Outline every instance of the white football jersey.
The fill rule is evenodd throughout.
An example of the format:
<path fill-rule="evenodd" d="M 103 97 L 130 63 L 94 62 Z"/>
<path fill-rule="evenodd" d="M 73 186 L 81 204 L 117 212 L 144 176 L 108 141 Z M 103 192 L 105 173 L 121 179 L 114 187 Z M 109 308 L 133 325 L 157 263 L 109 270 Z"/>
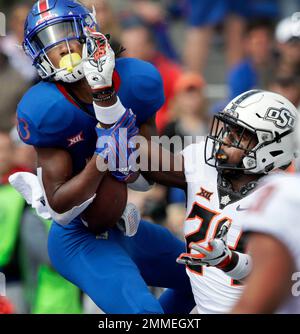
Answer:
<path fill-rule="evenodd" d="M 260 232 L 272 235 L 287 247 L 294 261 L 297 270 L 291 278 L 295 283 L 290 296 L 286 301 L 284 301 L 276 313 L 300 313 L 300 195 L 299 191 L 300 187 L 300 176 L 281 173 L 264 178 L 262 185 L 255 193 L 253 199 L 252 210 L 242 216 L 242 223 L 244 231 Z"/>
<path fill-rule="evenodd" d="M 204 159 L 204 152 L 205 142 L 202 143 L 190 145 L 182 152 L 185 163 L 185 173 L 188 184 L 187 203 L 187 213 L 184 225 L 184 232 L 187 244 L 188 252 L 191 252 L 188 246 L 190 242 L 202 243 L 214 238 L 221 227 L 226 221 L 230 221 L 231 225 L 227 235 L 227 243 L 231 249 L 244 253 L 243 241 L 245 241 L 241 230 L 240 214 L 248 208 L 248 203 L 255 192 L 252 192 L 244 198 L 231 204 L 229 195 L 225 195 L 219 200 L 217 185 L 218 174 L 216 169 L 207 165 Z M 190 278 L 193 291 L 197 307 L 198 313 L 228 313 L 241 296 L 243 289 L 241 283 L 233 280 L 222 271 L 213 267 L 203 267 L 203 268 L 187 266 L 187 272 Z M 220 202 L 225 205 L 224 209 L 220 209 Z"/>

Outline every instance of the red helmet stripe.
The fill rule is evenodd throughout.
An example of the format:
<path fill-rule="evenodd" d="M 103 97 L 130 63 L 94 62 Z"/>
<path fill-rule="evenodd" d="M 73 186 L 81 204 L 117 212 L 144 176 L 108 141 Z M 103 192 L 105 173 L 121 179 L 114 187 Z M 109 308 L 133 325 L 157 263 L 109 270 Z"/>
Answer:
<path fill-rule="evenodd" d="M 48 0 L 39 0 L 38 6 L 39 8 L 40 14 L 41 12 L 41 17 L 43 18 L 49 15 L 50 14 L 46 11 L 49 9 L 49 5 Z"/>

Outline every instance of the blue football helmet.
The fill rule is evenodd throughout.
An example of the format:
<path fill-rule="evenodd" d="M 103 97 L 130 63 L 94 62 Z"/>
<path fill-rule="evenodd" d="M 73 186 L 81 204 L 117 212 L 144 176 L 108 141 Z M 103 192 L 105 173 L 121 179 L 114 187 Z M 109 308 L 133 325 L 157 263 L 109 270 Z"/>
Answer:
<path fill-rule="evenodd" d="M 31 57 L 33 61 L 33 65 L 37 68 L 38 72 L 42 79 L 51 79 L 57 81 L 72 82 L 76 82 L 84 77 L 81 58 L 77 56 L 77 62 L 68 68 L 64 67 L 60 68 L 55 67 L 49 58 L 47 52 L 54 47 L 61 43 L 66 43 L 69 53 L 71 62 L 73 62 L 69 42 L 73 40 L 78 40 L 81 44 L 85 43 L 86 37 L 85 29 L 98 29 L 94 12 L 92 13 L 78 1 L 66 0 L 39 0 L 33 6 L 25 22 L 25 26 L 23 47 L 27 55 Z"/>

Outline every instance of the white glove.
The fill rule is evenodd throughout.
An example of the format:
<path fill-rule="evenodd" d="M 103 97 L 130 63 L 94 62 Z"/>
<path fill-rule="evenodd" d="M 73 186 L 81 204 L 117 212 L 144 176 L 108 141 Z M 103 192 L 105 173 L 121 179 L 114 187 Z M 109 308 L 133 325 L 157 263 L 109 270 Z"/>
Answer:
<path fill-rule="evenodd" d="M 207 246 L 202 245 L 194 243 L 190 243 L 189 247 L 197 253 L 183 253 L 176 259 L 177 263 L 194 266 L 213 266 L 221 268 L 230 262 L 232 254 L 226 243 L 226 237 L 230 224 L 224 224 L 216 238 L 209 241 Z"/>
<path fill-rule="evenodd" d="M 115 66 L 115 55 L 105 35 L 98 32 L 92 31 L 87 28 L 86 33 L 87 37 L 86 42 L 83 47 L 83 68 L 85 76 L 89 84 L 93 90 L 101 90 L 112 86 L 112 79 L 113 73 Z"/>
<path fill-rule="evenodd" d="M 31 205 L 33 209 L 35 209 L 38 215 L 44 219 L 50 219 L 51 215 L 48 208 L 46 204 L 44 193 L 38 178 L 35 174 L 26 172 L 18 172 L 10 175 L 9 180 L 10 184 L 19 192 L 29 205 Z"/>
<path fill-rule="evenodd" d="M 140 213 L 138 209 L 134 204 L 130 203 L 128 203 L 126 207 L 122 216 L 117 224 L 117 227 L 123 232 L 125 236 L 131 237 L 135 235 L 137 233 L 139 225 L 141 218 Z"/>

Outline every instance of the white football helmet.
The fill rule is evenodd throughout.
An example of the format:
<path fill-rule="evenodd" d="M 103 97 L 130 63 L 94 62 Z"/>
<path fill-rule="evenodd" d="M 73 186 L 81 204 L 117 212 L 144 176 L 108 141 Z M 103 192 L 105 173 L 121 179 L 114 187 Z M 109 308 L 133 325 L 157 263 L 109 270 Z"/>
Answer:
<path fill-rule="evenodd" d="M 297 120 L 295 128 L 293 133 L 294 135 L 294 148 L 296 152 L 297 157 L 299 158 L 300 154 L 300 117 L 298 117 Z"/>
<path fill-rule="evenodd" d="M 244 173 L 265 174 L 277 168 L 283 167 L 289 164 L 297 156 L 293 131 L 295 128 L 298 112 L 294 105 L 284 97 L 278 94 L 261 90 L 250 90 L 240 95 L 234 99 L 227 105 L 223 111 L 215 115 L 212 126 L 211 131 L 206 140 L 205 153 L 205 160 L 207 164 L 221 170 L 232 170 L 241 171 Z M 222 145 L 228 145 L 223 140 L 230 132 L 231 126 L 239 130 L 239 140 L 229 145 L 244 151 L 244 156 L 239 164 L 226 164 L 226 158 L 221 162 L 219 157 Z M 253 134 L 246 148 L 239 145 L 246 132 Z M 256 144 L 252 149 L 250 143 L 253 139 Z"/>

